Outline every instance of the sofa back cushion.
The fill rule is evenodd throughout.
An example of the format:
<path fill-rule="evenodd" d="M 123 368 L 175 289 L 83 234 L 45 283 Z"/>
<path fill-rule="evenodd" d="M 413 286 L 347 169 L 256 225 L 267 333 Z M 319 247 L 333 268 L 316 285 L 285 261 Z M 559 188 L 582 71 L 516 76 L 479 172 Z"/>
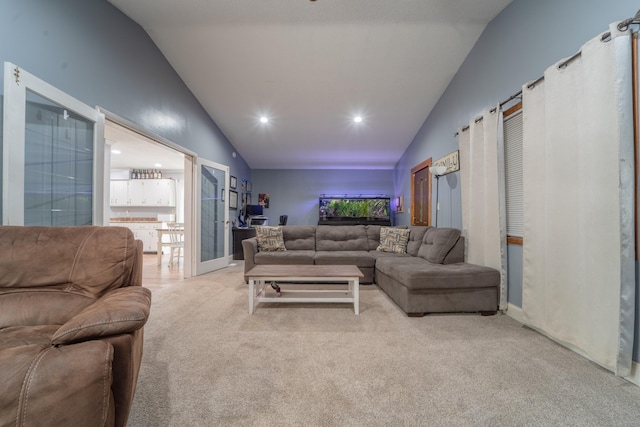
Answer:
<path fill-rule="evenodd" d="M 409 240 L 407 244 L 407 253 L 412 256 L 417 256 L 420 248 L 423 242 L 424 237 L 428 229 L 433 228 L 430 226 L 410 226 L 409 229 L 410 229 Z"/>
<path fill-rule="evenodd" d="M 418 256 L 423 258 L 430 262 L 439 264 L 443 263 L 448 253 L 453 249 L 460 237 L 461 233 L 459 229 L 451 228 L 429 228 L 424 235 L 423 242 L 418 252 Z"/>
<path fill-rule="evenodd" d="M 61 289 L 74 293 L 97 298 L 110 290 L 129 285 L 137 257 L 137 247 L 133 234 L 128 228 L 89 226 L 78 227 L 2 226 L 0 230 L 0 290 L 9 288 L 13 289 L 30 288 Z"/>
<path fill-rule="evenodd" d="M 1 226 L 0 231 L 0 327 L 52 324 L 61 324 L 111 290 L 139 283 L 134 277 L 141 261 L 141 246 L 135 241 L 132 231 L 123 227 L 37 227 Z"/>
<path fill-rule="evenodd" d="M 461 235 L 458 240 L 453 247 L 446 256 L 443 262 L 445 265 L 454 263 L 465 262 L 465 238 Z"/>
<path fill-rule="evenodd" d="M 283 226 L 282 229 L 285 246 L 287 250 L 315 250 L 316 226 Z"/>
<path fill-rule="evenodd" d="M 319 225 L 316 229 L 316 251 L 356 251 L 360 250 L 365 251 L 369 251 L 369 246 L 366 231 L 366 227 L 363 225 L 332 226 L 328 225 Z"/>
<path fill-rule="evenodd" d="M 382 226 L 378 225 L 366 225 L 366 233 L 368 241 L 368 250 L 373 251 L 371 250 L 376 250 L 380 243 L 380 234 Z"/>

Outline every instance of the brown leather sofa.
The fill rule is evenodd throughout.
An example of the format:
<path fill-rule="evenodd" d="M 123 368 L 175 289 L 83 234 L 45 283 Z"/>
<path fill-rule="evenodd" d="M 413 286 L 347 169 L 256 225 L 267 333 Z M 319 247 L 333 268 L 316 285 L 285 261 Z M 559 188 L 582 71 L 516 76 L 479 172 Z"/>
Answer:
<path fill-rule="evenodd" d="M 143 350 L 143 327 L 148 318 L 151 300 L 151 292 L 142 286 L 142 242 L 136 240 L 129 229 L 121 227 L 31 227 L 1 226 L 0 231 L 0 426 L 126 426 L 135 390 Z"/>

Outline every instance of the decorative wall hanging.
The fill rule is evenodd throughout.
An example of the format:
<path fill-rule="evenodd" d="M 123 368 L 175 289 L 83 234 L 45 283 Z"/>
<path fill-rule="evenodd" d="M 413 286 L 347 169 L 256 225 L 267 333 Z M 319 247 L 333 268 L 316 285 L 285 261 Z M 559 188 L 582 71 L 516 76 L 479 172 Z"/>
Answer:
<path fill-rule="evenodd" d="M 444 172 L 438 175 L 444 175 L 460 170 L 459 157 L 459 150 L 457 150 L 437 160 L 433 163 L 432 167 L 439 166 L 443 166 L 446 168 Z"/>

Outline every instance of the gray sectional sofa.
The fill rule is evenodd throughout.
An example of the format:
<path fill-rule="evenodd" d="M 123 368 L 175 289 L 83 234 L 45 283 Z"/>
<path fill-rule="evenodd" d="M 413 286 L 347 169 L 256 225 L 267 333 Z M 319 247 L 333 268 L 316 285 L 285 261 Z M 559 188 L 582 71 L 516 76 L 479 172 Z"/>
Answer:
<path fill-rule="evenodd" d="M 421 316 L 427 313 L 458 312 L 479 312 L 483 314 L 495 314 L 498 307 L 500 279 L 500 272 L 492 268 L 464 263 L 465 242 L 458 229 L 420 226 L 400 227 L 410 229 L 405 253 L 388 252 L 379 250 L 381 225 L 331 226 L 320 225 L 316 226 L 281 226 L 285 251 L 259 251 L 257 236 L 242 241 L 245 264 L 245 273 L 257 265 L 272 264 L 286 265 L 297 264 L 338 265 L 357 265 L 364 275 L 361 284 L 376 283 L 408 316 Z"/>

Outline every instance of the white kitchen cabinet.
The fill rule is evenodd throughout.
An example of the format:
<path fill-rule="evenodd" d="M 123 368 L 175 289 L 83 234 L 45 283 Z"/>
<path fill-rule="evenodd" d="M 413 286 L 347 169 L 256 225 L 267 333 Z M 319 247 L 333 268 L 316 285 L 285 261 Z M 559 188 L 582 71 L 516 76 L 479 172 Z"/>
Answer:
<path fill-rule="evenodd" d="M 114 206 L 175 207 L 176 200 L 175 187 L 175 181 L 170 179 L 142 179 L 140 180 L 115 180 L 111 181 L 111 187 L 110 205 Z"/>
<path fill-rule="evenodd" d="M 148 206 L 146 201 L 145 190 L 145 182 L 148 180 L 129 180 L 128 194 L 129 204 L 131 206 Z"/>
<path fill-rule="evenodd" d="M 160 222 L 146 222 L 124 221 L 122 222 L 111 222 L 109 226 L 121 226 L 129 228 L 132 232 L 135 238 L 142 241 L 143 245 L 143 252 L 148 253 L 157 253 L 157 245 L 158 239 L 156 230 L 164 225 Z"/>
<path fill-rule="evenodd" d="M 129 180 L 112 180 L 110 183 L 110 206 L 129 206 L 128 190 Z"/>
<path fill-rule="evenodd" d="M 147 205 L 171 207 L 175 206 L 175 181 L 167 179 L 155 179 L 146 181 L 144 189 Z"/>

